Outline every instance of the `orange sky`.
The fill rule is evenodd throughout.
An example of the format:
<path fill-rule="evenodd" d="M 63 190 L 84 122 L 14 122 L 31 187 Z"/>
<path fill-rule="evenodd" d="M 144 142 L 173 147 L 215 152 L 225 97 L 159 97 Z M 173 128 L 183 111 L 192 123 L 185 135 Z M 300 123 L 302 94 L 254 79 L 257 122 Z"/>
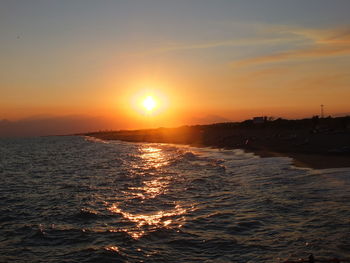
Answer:
<path fill-rule="evenodd" d="M 349 3 L 337 0 L 331 5 L 326 1 L 311 1 L 305 5 L 301 0 L 286 5 L 270 0 L 258 9 L 242 1 L 233 2 L 221 1 L 215 5 L 209 1 L 201 1 L 199 7 L 196 1 L 169 3 L 150 1 L 94 3 L 64 1 L 55 3 L 36 1 L 26 4 L 16 1 L 1 1 L 1 44 L 0 85 L 0 119 L 17 120 L 27 118 L 80 115 L 108 119 L 105 125 L 115 129 L 172 126 L 230 120 L 237 121 L 261 115 L 289 118 L 309 117 L 320 113 L 320 104 L 324 104 L 326 116 L 349 113 L 350 83 L 350 18 L 345 10 L 349 10 Z M 140 98 L 152 93 L 157 97 L 160 107 L 151 114 L 145 114 L 141 108 Z M 261 1 L 255 1 L 256 6 L 261 5 Z"/>

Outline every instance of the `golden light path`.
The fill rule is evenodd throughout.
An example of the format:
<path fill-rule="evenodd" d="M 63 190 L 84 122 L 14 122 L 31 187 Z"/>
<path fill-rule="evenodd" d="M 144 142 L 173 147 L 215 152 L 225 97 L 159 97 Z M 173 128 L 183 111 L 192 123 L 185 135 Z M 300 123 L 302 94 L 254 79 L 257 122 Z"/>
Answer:
<path fill-rule="evenodd" d="M 182 209 L 178 204 L 173 211 L 158 211 L 157 213 L 149 214 L 140 214 L 136 215 L 124 211 L 115 205 L 114 205 L 109 208 L 109 211 L 120 214 L 126 219 L 135 223 L 138 226 L 134 229 L 125 229 L 125 232 L 135 239 L 142 237 L 145 233 L 141 226 L 147 225 L 152 226 L 155 228 L 160 228 L 169 226 L 173 222 L 171 219 L 163 220 L 163 218 L 167 218 L 169 217 L 182 215 L 186 213 L 186 209 Z M 183 225 L 178 225 L 179 228 Z"/>
<path fill-rule="evenodd" d="M 141 238 L 145 233 L 144 227 L 154 229 L 176 227 L 181 227 L 185 219 L 183 215 L 189 210 L 184 208 L 179 204 L 175 204 L 173 209 L 161 210 L 154 212 L 150 212 L 142 214 L 141 213 L 135 214 L 125 211 L 121 208 L 121 204 L 117 203 L 114 203 L 107 208 L 111 212 L 121 215 L 126 221 L 134 222 L 136 226 L 132 227 L 127 227 L 121 230 L 129 234 L 132 238 L 137 239 Z M 130 187 L 123 193 L 128 197 L 134 196 L 140 200 L 140 208 L 145 200 L 155 198 L 159 195 L 165 193 L 168 189 L 172 180 L 171 176 L 162 174 L 156 172 L 152 178 L 147 177 L 143 182 L 143 186 L 137 187 Z M 139 152 L 140 150 L 141 163 L 135 165 L 132 169 L 141 169 L 145 170 L 150 169 L 156 169 L 156 171 L 167 165 L 171 156 L 163 152 L 165 151 L 160 147 L 145 145 L 140 147 Z"/>

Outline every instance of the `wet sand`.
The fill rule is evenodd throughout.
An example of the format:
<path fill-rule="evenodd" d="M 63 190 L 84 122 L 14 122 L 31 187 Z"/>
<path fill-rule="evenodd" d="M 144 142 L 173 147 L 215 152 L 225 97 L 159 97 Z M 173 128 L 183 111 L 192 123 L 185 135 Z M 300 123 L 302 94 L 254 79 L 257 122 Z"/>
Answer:
<path fill-rule="evenodd" d="M 293 165 L 299 167 L 318 169 L 338 168 L 342 168 L 349 167 L 350 169 L 350 156 L 348 155 L 315 154 L 306 154 L 294 152 L 282 153 L 275 152 L 253 151 L 253 152 L 261 157 L 288 157 L 293 159 Z"/>

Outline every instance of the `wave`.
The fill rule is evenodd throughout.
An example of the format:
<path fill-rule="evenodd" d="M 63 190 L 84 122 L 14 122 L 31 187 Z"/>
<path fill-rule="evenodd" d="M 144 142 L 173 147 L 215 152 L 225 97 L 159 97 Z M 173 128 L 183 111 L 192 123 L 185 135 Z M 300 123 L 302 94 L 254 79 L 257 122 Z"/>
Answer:
<path fill-rule="evenodd" d="M 290 257 L 291 250 L 294 257 L 303 257 L 311 252 L 318 256 L 331 257 L 349 257 L 348 219 L 350 215 L 350 169 L 332 169 L 322 170 L 304 169 L 293 167 L 289 158 L 262 158 L 240 150 L 223 150 L 151 143 L 102 142 L 81 137 L 50 137 L 34 139 L 0 142 L 1 149 L 7 149 L 0 162 L 0 174 L 3 180 L 0 186 L 0 192 L 4 206 L 0 214 L 0 247 L 4 261 L 21 262 L 271 262 Z"/>

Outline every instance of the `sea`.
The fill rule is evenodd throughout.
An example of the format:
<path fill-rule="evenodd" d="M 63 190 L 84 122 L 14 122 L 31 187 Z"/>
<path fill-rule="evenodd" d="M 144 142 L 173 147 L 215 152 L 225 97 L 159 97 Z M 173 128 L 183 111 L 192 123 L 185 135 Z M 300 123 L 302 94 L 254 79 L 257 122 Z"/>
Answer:
<path fill-rule="evenodd" d="M 289 259 L 307 258 L 311 252 L 317 258 L 350 258 L 350 168 L 316 170 L 294 167 L 290 158 L 264 158 L 239 150 L 228 150 L 153 143 L 135 143 L 116 141 L 104 141 L 82 136 L 43 137 L 0 139 L 0 262 L 282 262 Z"/>

